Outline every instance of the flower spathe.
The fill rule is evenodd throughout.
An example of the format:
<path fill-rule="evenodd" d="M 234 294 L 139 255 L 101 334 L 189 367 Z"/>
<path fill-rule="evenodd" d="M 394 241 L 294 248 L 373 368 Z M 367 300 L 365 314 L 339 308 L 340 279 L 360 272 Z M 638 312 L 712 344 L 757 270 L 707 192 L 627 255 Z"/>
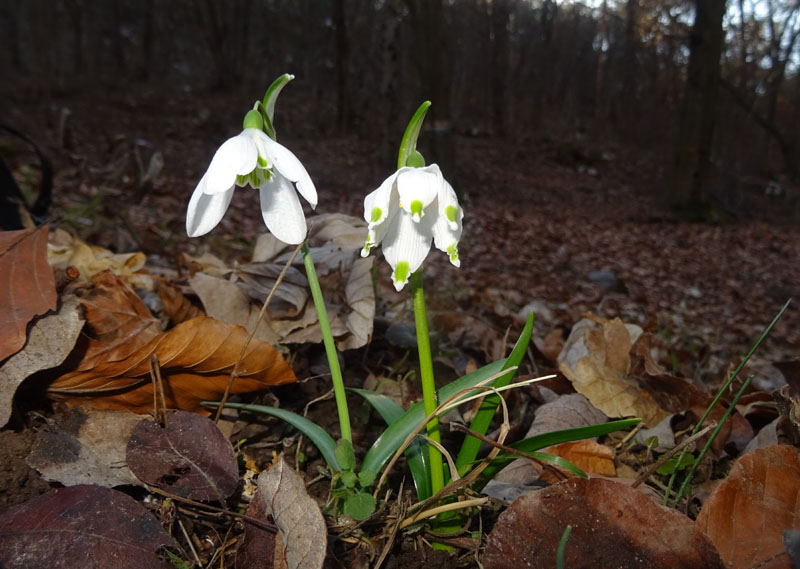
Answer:
<path fill-rule="evenodd" d="M 317 203 L 317 191 L 307 172 L 295 155 L 257 128 L 245 128 L 240 134 L 229 139 L 217 150 L 206 172 L 198 184 L 190 200 L 187 213 L 186 227 L 189 237 L 196 237 L 208 233 L 220 222 L 230 203 L 236 186 L 243 187 L 248 185 L 259 190 L 263 220 L 271 233 L 280 240 L 288 244 L 300 244 L 305 238 L 308 230 L 297 191 L 315 208 Z"/>
<path fill-rule="evenodd" d="M 403 167 L 393 174 L 365 198 L 365 218 L 368 223 L 368 236 L 361 254 L 366 257 L 372 248 L 382 243 L 384 256 L 393 269 L 392 278 L 396 290 L 402 290 L 409 278 L 421 265 L 430 250 L 432 240 L 436 248 L 446 253 L 454 266 L 461 266 L 457 247 L 462 231 L 463 212 L 452 187 L 443 177 L 438 165 L 433 164 L 423 168 Z"/>

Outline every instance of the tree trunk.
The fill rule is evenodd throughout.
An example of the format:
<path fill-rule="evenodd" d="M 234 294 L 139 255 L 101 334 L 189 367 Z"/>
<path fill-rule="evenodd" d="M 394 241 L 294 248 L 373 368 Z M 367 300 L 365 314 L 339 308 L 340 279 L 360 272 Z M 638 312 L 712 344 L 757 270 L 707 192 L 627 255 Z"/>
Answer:
<path fill-rule="evenodd" d="M 722 25 L 726 0 L 695 0 L 695 19 L 690 38 L 690 55 L 683 99 L 678 120 L 678 129 L 673 163 L 668 183 L 668 205 L 684 219 L 699 220 L 707 218 L 710 204 L 707 188 L 710 155 L 715 123 L 715 115 L 720 73 L 720 60 L 723 37 Z"/>
<path fill-rule="evenodd" d="M 344 134 L 348 129 L 350 121 L 350 107 L 348 78 L 349 68 L 349 45 L 346 26 L 345 9 L 345 0 L 334 0 L 334 21 L 336 32 L 337 70 L 337 99 L 336 103 L 337 113 L 337 128 L 340 134 Z"/>

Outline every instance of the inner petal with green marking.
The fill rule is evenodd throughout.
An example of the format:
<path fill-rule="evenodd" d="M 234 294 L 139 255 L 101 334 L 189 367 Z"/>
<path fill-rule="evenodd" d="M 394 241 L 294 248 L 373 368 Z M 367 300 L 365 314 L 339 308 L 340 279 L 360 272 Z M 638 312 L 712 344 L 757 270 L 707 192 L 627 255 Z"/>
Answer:
<path fill-rule="evenodd" d="M 410 264 L 406 261 L 401 261 L 396 264 L 395 270 L 395 282 L 400 283 L 404 283 L 408 280 L 410 269 Z"/>

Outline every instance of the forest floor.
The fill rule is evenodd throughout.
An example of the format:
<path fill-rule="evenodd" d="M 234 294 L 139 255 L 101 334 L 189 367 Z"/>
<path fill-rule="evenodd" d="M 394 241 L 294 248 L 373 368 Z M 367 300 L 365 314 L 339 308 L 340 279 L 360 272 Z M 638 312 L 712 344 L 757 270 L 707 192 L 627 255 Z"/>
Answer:
<path fill-rule="evenodd" d="M 465 216 L 460 268 L 451 267 L 442 253 L 432 251 L 425 265 L 426 296 L 442 365 L 455 375 L 505 356 L 532 309 L 535 314 L 533 343 L 520 375 L 559 374 L 549 386 L 559 394 L 572 392 L 555 359 L 574 326 L 584 315 L 638 325 L 650 336 L 653 358 L 668 372 L 712 393 L 726 378 L 788 299 L 800 297 L 800 196 L 766 196 L 761 187 L 750 187 L 740 195 L 738 209 L 719 223 L 689 224 L 674 222 L 660 207 L 666 169 L 650 152 L 567 137 L 518 143 L 456 134 L 456 172 L 443 172 L 462 197 Z M 178 270 L 181 254 L 197 256 L 208 251 L 229 265 L 246 262 L 263 227 L 255 193 L 238 191 L 223 222 L 208 236 L 190 241 L 184 230 L 186 203 L 218 144 L 237 131 L 240 110 L 250 101 L 210 94 L 197 106 L 188 95 L 143 89 L 120 92 L 59 95 L 42 102 L 20 93 L 6 95 L 2 120 L 32 136 L 53 160 L 56 172 L 51 227 L 62 227 L 89 244 L 118 252 L 144 251 L 147 268 L 155 272 Z M 277 123 L 280 140 L 302 160 L 320 192 L 317 214 L 340 213 L 363 216 L 363 197 L 392 172 L 390 163 L 382 163 L 376 142 L 352 136 L 322 136 L 302 124 L 303 111 L 288 107 Z M 389 267 L 377 258 L 376 325 L 371 346 L 344 353 L 346 383 L 360 388 L 368 375 L 397 377 L 415 369 L 415 355 L 385 336 L 389 327 L 414 323 L 406 292 L 396 293 L 388 284 Z M 52 411 L 41 409 L 0 432 L 0 512 L 52 488 L 24 463 L 37 429 Z M 754 377 L 749 394 L 772 393 L 786 381 L 773 363 L 797 360 L 800 349 L 800 310 L 792 304 L 742 374 Z M 304 380 L 299 392 L 277 387 L 278 398 L 297 410 L 329 390 L 321 379 Z M 385 567 L 422 566 L 418 536 L 410 532 L 387 558 Z M 295 347 L 290 361 L 301 380 L 314 375 L 322 355 L 321 347 Z M 36 159 L 31 153 L 18 152 L 7 159 L 24 185 L 36 186 Z M 530 410 L 517 414 L 519 437 L 528 429 L 534 409 L 548 399 L 534 389 L 511 401 Z M 749 439 L 717 451 L 713 465 L 728 464 L 763 427 L 764 418 L 752 419 Z M 358 452 L 380 431 L 362 411 L 355 421 Z M 310 407 L 309 416 L 336 431 L 331 400 Z M 353 545 L 345 540 L 337 545 L 342 565 L 365 566 L 359 555 L 340 553 Z M 456 563 L 438 552 L 441 567 Z M 271 462 L 271 453 L 260 456 L 260 468 Z M 152 165 L 152 178 L 142 180 Z"/>

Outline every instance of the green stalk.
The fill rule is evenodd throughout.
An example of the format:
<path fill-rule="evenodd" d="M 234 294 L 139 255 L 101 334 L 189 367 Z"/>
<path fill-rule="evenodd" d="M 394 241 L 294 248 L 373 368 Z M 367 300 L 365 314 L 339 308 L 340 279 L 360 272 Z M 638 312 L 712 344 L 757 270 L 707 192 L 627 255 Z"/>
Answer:
<path fill-rule="evenodd" d="M 423 404 L 426 416 L 431 415 L 436 409 L 438 405 L 435 385 L 428 327 L 422 281 L 422 268 L 412 274 L 410 279 L 412 290 L 413 301 L 420 367 L 420 372 L 423 395 Z M 431 479 L 431 490 L 433 496 L 444 487 L 443 459 L 441 453 L 434 445 L 429 444 Z M 440 435 L 438 418 L 434 418 L 427 425 L 427 435 L 432 441 L 440 442 Z"/>
<path fill-rule="evenodd" d="M 312 296 L 318 316 L 327 357 L 331 373 L 340 424 L 341 437 L 347 441 L 352 442 L 349 412 L 347 405 L 345 389 L 338 358 L 322 293 L 307 243 L 304 243 L 301 250 Z"/>

